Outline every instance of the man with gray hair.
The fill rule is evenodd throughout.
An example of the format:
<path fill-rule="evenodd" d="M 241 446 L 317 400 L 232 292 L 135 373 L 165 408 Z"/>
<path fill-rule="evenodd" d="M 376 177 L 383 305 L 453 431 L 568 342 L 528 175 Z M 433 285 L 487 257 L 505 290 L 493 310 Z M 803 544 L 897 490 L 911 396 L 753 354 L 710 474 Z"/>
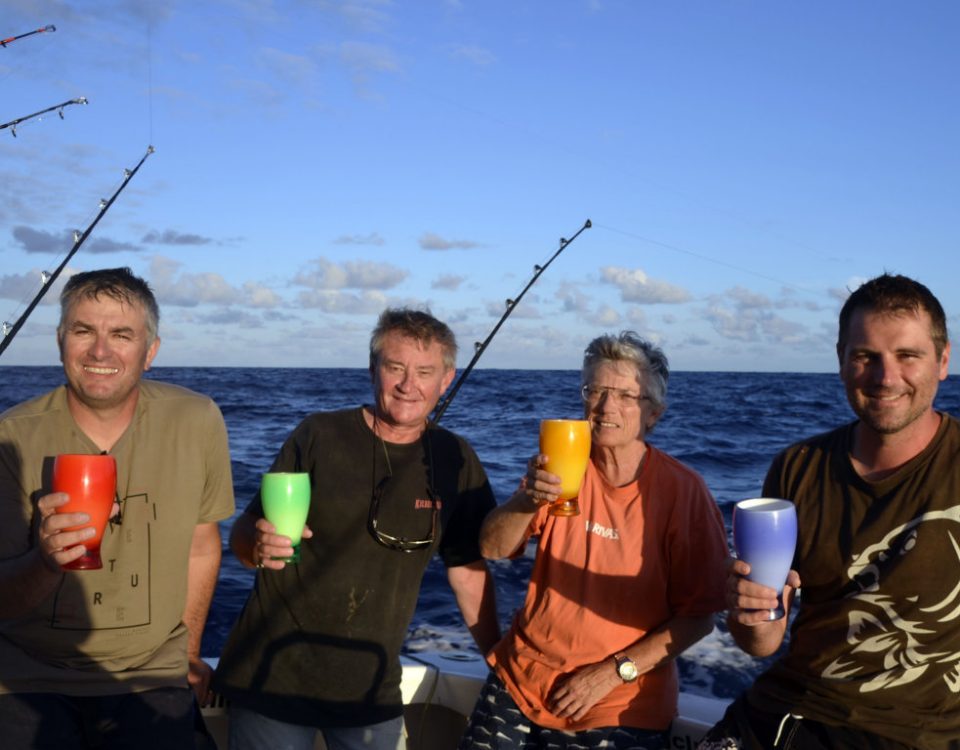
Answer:
<path fill-rule="evenodd" d="M 236 750 L 282 747 L 291 750 L 313 750 L 318 731 L 332 750 L 394 750 L 405 747 L 399 656 L 428 561 L 439 552 L 465 622 L 484 654 L 499 638 L 492 580 L 478 548 L 479 525 L 495 503 L 487 477 L 474 451 L 461 437 L 429 423 L 429 416 L 455 375 L 456 343 L 450 328 L 425 311 L 387 309 L 371 335 L 369 367 L 373 390 L 372 404 L 308 416 L 286 440 L 269 471 L 309 472 L 312 496 L 298 564 L 287 565 L 279 559 L 292 555 L 291 541 L 264 518 L 259 492 L 235 523 L 231 535 L 231 548 L 245 565 L 258 568 L 255 585 L 223 651 L 216 677 L 216 689 L 230 699 L 230 748 Z"/>
<path fill-rule="evenodd" d="M 627 750 L 666 750 L 678 698 L 677 655 L 711 631 L 714 612 L 722 610 L 726 539 L 721 515 L 700 475 L 646 441 L 665 409 L 669 369 L 662 350 L 629 331 L 597 338 L 586 349 L 581 376 L 585 418 L 591 425 L 591 455 L 578 497 L 582 517 L 569 518 L 552 515 L 549 507 L 560 497 L 560 478 L 544 469 L 548 456 L 534 455 L 517 493 L 488 516 L 481 531 L 481 549 L 488 559 L 521 555 L 530 538 L 538 537 L 536 557 L 525 602 L 508 633 L 487 658 L 493 668 L 460 745 L 461 750 L 536 750 L 602 747 Z"/>
<path fill-rule="evenodd" d="M 219 569 L 221 545 L 217 522 L 233 514 L 233 491 L 226 429 L 219 408 L 208 398 L 176 386 L 143 379 L 159 349 L 157 303 L 148 285 L 124 267 L 76 274 L 64 285 L 57 336 L 66 385 L 12 408 L 0 416 L 0 735 L 4 747 L 130 747 L 163 749 L 193 745 L 194 692 L 202 703 L 207 697 L 211 670 L 200 658 L 201 637 Z M 56 513 L 69 496 L 51 490 L 52 463 L 57 454 L 112 454 L 117 465 L 117 507 L 101 544 L 102 569 L 75 571 L 63 569 L 85 553 L 83 544 L 94 532 L 86 513 Z"/>

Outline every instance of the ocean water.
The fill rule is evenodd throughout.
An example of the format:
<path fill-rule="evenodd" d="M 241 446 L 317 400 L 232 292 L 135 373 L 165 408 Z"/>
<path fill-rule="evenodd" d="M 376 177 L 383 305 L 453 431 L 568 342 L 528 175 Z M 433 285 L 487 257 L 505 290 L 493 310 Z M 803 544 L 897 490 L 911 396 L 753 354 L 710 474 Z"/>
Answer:
<path fill-rule="evenodd" d="M 649 440 L 702 474 L 717 500 L 729 528 L 732 505 L 738 500 L 758 494 L 769 462 L 777 451 L 801 437 L 816 434 L 853 418 L 836 374 L 704 372 L 678 372 L 671 374 L 667 411 Z M 245 506 L 286 435 L 310 412 L 354 406 L 370 401 L 370 379 L 365 369 L 155 368 L 149 377 L 176 383 L 213 397 L 222 409 L 229 432 L 238 513 Z M 509 498 L 523 472 L 527 458 L 536 451 L 539 419 L 580 416 L 579 371 L 474 370 L 442 419 L 442 424 L 468 438 L 484 464 L 498 500 Z M 682 689 L 700 694 L 731 698 L 747 685 L 766 663 L 744 655 L 733 645 L 719 616 L 716 630 L 679 659 Z M 471 639 L 462 626 L 442 566 L 436 560 L 428 567 L 406 649 L 473 649 Z M 225 548 L 221 572 L 203 642 L 203 655 L 216 656 L 252 585 L 253 574 L 236 562 L 226 545 L 230 521 L 220 525 Z M 61 384 L 63 372 L 57 367 L 0 367 L 0 411 Z M 499 617 L 504 628 L 523 599 L 531 563 L 530 559 L 491 562 L 497 589 Z M 941 387 L 936 407 L 960 416 L 960 379 L 952 375 Z"/>

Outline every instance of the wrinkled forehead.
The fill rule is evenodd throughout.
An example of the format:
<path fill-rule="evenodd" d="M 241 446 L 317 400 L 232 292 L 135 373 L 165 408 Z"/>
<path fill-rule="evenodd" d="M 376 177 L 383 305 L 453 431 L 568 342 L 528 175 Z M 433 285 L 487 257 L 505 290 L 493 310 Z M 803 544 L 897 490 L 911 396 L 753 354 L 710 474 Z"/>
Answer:
<path fill-rule="evenodd" d="M 387 362 L 392 362 L 412 366 L 435 366 L 444 370 L 449 369 L 445 364 L 445 353 L 442 345 L 438 339 L 432 338 L 428 339 L 411 336 L 397 331 L 389 332 L 384 338 L 382 346 L 377 354 L 377 364 L 381 365 Z"/>
<path fill-rule="evenodd" d="M 633 362 L 626 360 L 600 360 L 584 367 L 581 378 L 583 384 L 590 385 L 603 381 L 621 380 L 628 381 L 643 387 L 646 374 Z"/>

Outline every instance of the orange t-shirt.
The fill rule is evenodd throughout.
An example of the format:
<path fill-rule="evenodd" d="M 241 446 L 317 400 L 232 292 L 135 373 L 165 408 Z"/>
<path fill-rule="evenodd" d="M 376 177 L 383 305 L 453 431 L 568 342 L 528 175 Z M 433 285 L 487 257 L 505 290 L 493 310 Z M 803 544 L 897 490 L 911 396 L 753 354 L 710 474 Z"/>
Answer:
<path fill-rule="evenodd" d="M 582 666 L 608 659 L 675 616 L 701 616 L 724 609 L 725 560 L 728 553 L 722 516 L 700 475 L 648 444 L 649 455 L 638 479 L 624 487 L 610 487 L 589 463 L 579 497 L 581 516 L 569 518 L 549 516 L 546 505 L 537 511 L 528 529 L 528 537 L 540 536 L 526 599 L 507 634 L 487 657 L 526 717 L 541 726 L 572 731 L 613 725 L 665 730 L 676 714 L 678 687 L 677 669 L 673 661 L 615 688 L 577 722 L 555 716 L 543 707 L 558 678 Z"/>

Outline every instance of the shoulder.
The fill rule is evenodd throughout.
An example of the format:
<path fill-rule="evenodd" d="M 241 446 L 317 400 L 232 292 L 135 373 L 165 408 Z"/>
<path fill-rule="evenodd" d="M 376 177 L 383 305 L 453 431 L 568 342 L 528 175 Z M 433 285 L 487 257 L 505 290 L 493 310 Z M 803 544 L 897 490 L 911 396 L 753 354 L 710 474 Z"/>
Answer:
<path fill-rule="evenodd" d="M 301 420 L 296 429 L 297 432 L 320 432 L 330 430 L 338 431 L 348 427 L 360 426 L 363 422 L 362 407 L 354 407 L 345 409 L 330 411 L 316 412 L 309 414 Z"/>
<path fill-rule="evenodd" d="M 829 456 L 838 452 L 846 452 L 849 441 L 850 431 L 855 423 L 851 422 L 823 433 L 815 435 L 794 443 L 781 450 L 775 458 L 774 463 L 790 463 L 799 459 L 806 459 L 812 456 Z"/>
<path fill-rule="evenodd" d="M 163 429 L 175 424 L 187 429 L 205 428 L 219 430 L 224 430 L 224 419 L 219 407 L 210 397 L 181 386 L 153 380 L 143 380 L 140 384 L 138 410 L 149 422 Z"/>
<path fill-rule="evenodd" d="M 33 419 L 66 408 L 66 391 L 65 386 L 59 386 L 58 388 L 13 406 L 0 414 L 0 423 L 12 423 L 24 419 Z"/>
<path fill-rule="evenodd" d="M 648 460 L 657 480 L 670 480 L 677 483 L 681 483 L 706 489 L 706 483 L 700 474 L 695 470 L 678 459 L 648 443 L 647 448 L 649 453 Z"/>
<path fill-rule="evenodd" d="M 353 407 L 346 409 L 311 413 L 304 417 L 289 434 L 286 442 L 301 445 L 334 440 L 351 445 L 367 430 L 362 414 L 362 407 Z"/>
<path fill-rule="evenodd" d="M 479 463 L 479 459 L 473 448 L 465 438 L 449 430 L 438 426 L 429 428 L 426 434 L 429 441 L 430 449 L 437 451 L 445 456 L 459 456 L 464 463 Z"/>
<path fill-rule="evenodd" d="M 180 401 L 213 403 L 212 398 L 181 386 L 154 380 L 145 379 L 140 382 L 140 398 L 150 401 Z"/>

